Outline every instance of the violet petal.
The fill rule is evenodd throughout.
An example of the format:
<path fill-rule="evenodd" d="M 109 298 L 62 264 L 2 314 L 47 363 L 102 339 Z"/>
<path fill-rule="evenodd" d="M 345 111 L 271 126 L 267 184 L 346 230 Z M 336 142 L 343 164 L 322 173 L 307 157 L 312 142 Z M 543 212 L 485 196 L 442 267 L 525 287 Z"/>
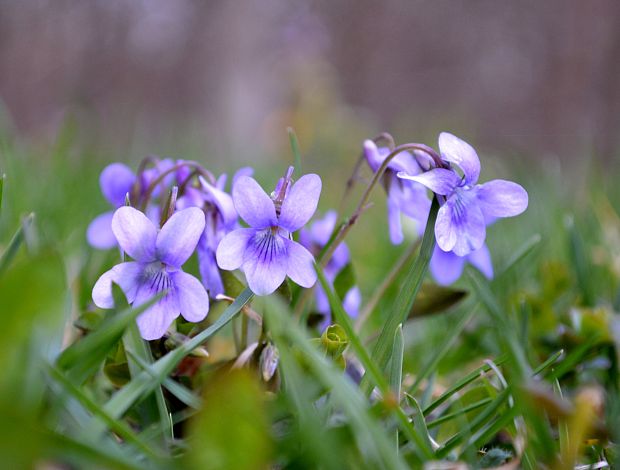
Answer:
<path fill-rule="evenodd" d="M 112 163 L 102 170 L 99 180 L 102 193 L 109 203 L 116 207 L 124 206 L 126 194 L 131 191 L 132 187 L 136 180 L 136 177 L 132 170 L 127 165 L 120 163 Z"/>
<path fill-rule="evenodd" d="M 219 244 L 216 251 L 216 257 L 219 267 L 226 270 L 234 270 L 239 268 L 243 263 L 246 250 L 250 241 L 257 232 L 254 228 L 240 228 L 231 232 L 224 237 Z"/>
<path fill-rule="evenodd" d="M 205 217 L 203 211 L 195 207 L 191 207 L 174 213 L 166 222 L 157 236 L 156 245 L 158 259 L 170 266 L 178 268 L 184 264 L 194 251 L 205 226 Z"/>
<path fill-rule="evenodd" d="M 117 241 L 111 227 L 112 218 L 114 213 L 113 211 L 109 211 L 98 216 L 89 224 L 86 235 L 88 243 L 95 248 L 104 250 L 117 246 Z"/>
<path fill-rule="evenodd" d="M 249 225 L 254 228 L 261 229 L 277 224 L 277 220 L 274 203 L 271 199 L 253 178 L 246 176 L 242 176 L 237 181 L 233 187 L 232 193 L 234 205 L 240 217 Z"/>
<path fill-rule="evenodd" d="M 205 318 L 209 310 L 209 298 L 205 289 L 197 278 L 180 270 L 169 274 L 175 287 L 180 308 L 180 312 L 184 319 L 190 322 L 200 322 Z"/>
<path fill-rule="evenodd" d="M 513 182 L 498 179 L 490 181 L 476 187 L 479 204 L 485 216 L 498 217 L 509 217 L 518 215 L 525 211 L 528 205 L 528 195 L 524 188 L 518 184 Z"/>
<path fill-rule="evenodd" d="M 286 273 L 296 284 L 306 288 L 312 287 L 316 282 L 317 277 L 314 265 L 314 258 L 308 250 L 300 244 L 292 240 L 284 239 L 288 259 Z"/>
<path fill-rule="evenodd" d="M 441 168 L 436 168 L 429 171 L 416 175 L 410 175 L 400 171 L 397 176 L 403 179 L 414 181 L 423 185 L 435 193 L 442 195 L 449 195 L 453 193 L 455 189 L 461 182 L 461 178 L 455 171 Z"/>
<path fill-rule="evenodd" d="M 295 182 L 283 202 L 279 219 L 279 225 L 291 232 L 297 231 L 308 222 L 316 210 L 320 196 L 322 184 L 319 176 L 315 174 L 305 174 L 296 182 Z"/>
<path fill-rule="evenodd" d="M 112 230 L 121 248 L 134 259 L 141 262 L 149 262 L 155 260 L 155 248 L 157 236 L 157 231 L 154 225 L 143 213 L 132 207 L 125 206 L 116 210 L 112 219 Z"/>
<path fill-rule="evenodd" d="M 460 167 L 464 174 L 466 184 L 471 185 L 477 182 L 480 172 L 480 162 L 477 154 L 474 148 L 466 142 L 459 138 L 447 132 L 442 132 L 439 137 L 439 147 L 442 158 L 447 161 L 455 164 Z"/>

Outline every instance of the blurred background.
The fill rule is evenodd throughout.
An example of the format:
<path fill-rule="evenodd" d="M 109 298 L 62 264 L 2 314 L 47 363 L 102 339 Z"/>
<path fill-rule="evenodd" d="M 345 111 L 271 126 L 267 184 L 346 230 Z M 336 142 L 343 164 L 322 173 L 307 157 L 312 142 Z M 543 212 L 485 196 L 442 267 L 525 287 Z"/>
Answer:
<path fill-rule="evenodd" d="M 25 0 L 0 2 L 0 97 L 18 134 L 42 142 L 55 136 L 68 115 L 78 123 L 79 133 L 115 159 L 139 158 L 150 152 L 198 155 L 228 165 L 268 158 L 287 150 L 286 126 L 294 126 L 307 153 L 317 161 L 354 158 L 363 138 L 389 129 L 399 141 L 425 138 L 433 145 L 439 130 L 449 130 L 471 141 L 482 151 L 500 150 L 505 157 L 539 159 L 556 155 L 563 161 L 594 155 L 606 162 L 617 156 L 620 136 L 620 2 L 612 0 L 566 0 L 499 2 L 493 0 L 381 1 L 351 0 L 206 2 L 195 0 Z"/>

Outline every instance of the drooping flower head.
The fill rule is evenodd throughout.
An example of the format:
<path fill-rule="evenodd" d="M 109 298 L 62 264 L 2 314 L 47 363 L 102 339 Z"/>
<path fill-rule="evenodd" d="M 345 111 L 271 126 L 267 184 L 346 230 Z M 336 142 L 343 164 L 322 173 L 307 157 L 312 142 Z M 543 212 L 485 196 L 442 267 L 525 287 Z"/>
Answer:
<path fill-rule="evenodd" d="M 449 285 L 457 281 L 460 277 L 463 271 L 465 264 L 468 263 L 475 267 L 488 279 L 492 279 L 494 272 L 490 252 L 486 244 L 483 244 L 481 248 L 472 252 L 465 256 L 459 256 L 452 252 L 445 252 L 436 244 L 431 258 L 429 267 L 431 274 L 437 283 L 441 285 Z"/>
<path fill-rule="evenodd" d="M 291 178 L 293 167 L 279 182 L 271 198 L 254 179 L 248 176 L 239 177 L 233 187 L 232 196 L 235 208 L 241 218 L 248 224 L 250 228 L 239 228 L 226 235 L 221 241 L 215 253 L 219 267 L 226 270 L 242 269 L 253 292 L 258 295 L 268 295 L 275 291 L 288 275 L 293 281 L 303 287 L 311 287 L 316 281 L 313 256 L 306 248 L 291 239 L 292 233 L 303 227 L 315 212 L 321 192 L 321 178 L 315 174 L 304 175 L 293 185 Z"/>
<path fill-rule="evenodd" d="M 102 275 L 93 288 L 92 296 L 95 304 L 101 308 L 113 308 L 112 282 L 118 284 L 124 293 L 128 302 L 134 306 L 141 305 L 160 293 L 167 292 L 162 298 L 138 316 L 137 323 L 143 339 L 151 340 L 161 338 L 180 313 L 187 321 L 196 322 L 203 320 L 208 313 L 209 299 L 206 291 L 198 279 L 182 271 L 181 267 L 192 254 L 204 229 L 205 223 L 204 213 L 197 208 L 189 208 L 174 213 L 159 231 L 151 221 L 141 212 L 131 207 L 121 207 L 114 213 L 111 224 L 113 232 L 119 245 L 134 261 L 120 263 Z"/>
<path fill-rule="evenodd" d="M 326 213 L 324 217 L 313 222 L 309 229 L 301 229 L 299 236 L 300 243 L 306 247 L 313 255 L 318 255 L 323 248 L 327 243 L 336 225 L 337 219 L 337 212 L 332 210 Z M 350 261 L 350 256 L 348 246 L 343 242 L 337 247 L 329 261 L 325 267 L 324 272 L 325 276 L 329 282 L 333 284 L 337 276 Z M 321 331 L 328 327 L 331 323 L 332 319 L 329 301 L 325 292 L 321 286 L 317 285 L 315 289 L 315 308 L 317 312 L 323 314 L 323 320 L 320 326 Z M 353 318 L 357 317 L 361 300 L 361 294 L 358 286 L 352 286 L 346 293 L 343 299 L 343 309 Z"/>
<path fill-rule="evenodd" d="M 417 183 L 397 178 L 397 173 L 402 172 L 412 175 L 417 175 L 421 173 L 422 169 L 412 154 L 408 152 L 399 152 L 388 164 L 382 178 L 382 183 L 387 193 L 388 220 L 390 239 L 393 244 L 401 244 L 404 238 L 401 223 L 401 213 L 416 221 L 418 232 L 423 232 L 429 212 L 431 202 L 427 195 L 424 187 Z M 364 143 L 364 152 L 367 161 L 373 172 L 377 171 L 390 153 L 390 149 L 386 147 L 378 147 L 374 141 L 367 139 Z"/>
<path fill-rule="evenodd" d="M 453 135 L 443 131 L 439 137 L 439 147 L 441 156 L 444 161 L 457 166 L 462 171 L 463 175 L 458 174 L 454 168 L 435 168 L 420 174 L 410 174 L 405 171 L 398 172 L 398 177 L 420 183 L 439 195 L 443 196 L 444 202 L 439 210 L 435 226 L 435 237 L 440 248 L 446 252 L 452 251 L 459 256 L 464 256 L 481 248 L 485 240 L 488 221 L 497 217 L 509 217 L 518 215 L 526 209 L 528 204 L 528 194 L 518 183 L 502 180 L 493 180 L 483 184 L 477 184 L 480 171 L 480 162 L 476 152 L 469 144 Z"/>

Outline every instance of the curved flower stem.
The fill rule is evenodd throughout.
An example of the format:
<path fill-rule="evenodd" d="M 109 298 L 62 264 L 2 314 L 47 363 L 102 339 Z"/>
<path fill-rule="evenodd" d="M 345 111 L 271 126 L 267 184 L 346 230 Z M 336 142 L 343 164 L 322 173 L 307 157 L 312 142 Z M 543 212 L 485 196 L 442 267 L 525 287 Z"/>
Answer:
<path fill-rule="evenodd" d="M 421 243 L 421 238 L 418 238 L 402 255 L 393 266 L 392 269 L 382 282 L 375 290 L 356 320 L 355 326 L 355 330 L 359 332 L 387 290 L 401 273 L 404 267 L 410 263 L 414 256 L 416 254 Z"/>
<path fill-rule="evenodd" d="M 147 206 L 153 191 L 154 191 L 158 184 L 159 184 L 163 181 L 165 177 L 174 172 L 185 166 L 195 169 L 201 175 L 208 178 L 212 181 L 214 180 L 213 175 L 197 163 L 193 162 L 182 162 L 184 163 L 177 164 L 162 173 L 154 180 L 151 183 L 147 188 L 140 208 L 143 212 Z"/>
<path fill-rule="evenodd" d="M 341 214 L 344 209 L 345 204 L 352 189 L 359 177 L 359 172 L 365 158 L 364 152 L 361 153 L 357 160 L 352 173 L 347 182 L 345 188 L 338 210 L 338 214 Z M 372 139 L 376 143 L 382 141 L 386 141 L 390 150 L 394 149 L 395 145 L 395 141 L 391 134 L 384 132 Z"/>
<path fill-rule="evenodd" d="M 408 143 L 396 147 L 384 160 L 366 189 L 363 194 L 354 213 L 339 226 L 335 237 L 332 235 L 331 243 L 326 244 L 319 256 L 317 261 L 324 267 L 330 259 L 335 250 L 344 239 L 351 228 L 355 224 L 361 213 L 367 205 L 370 194 L 385 172 L 390 162 L 394 158 L 400 153 L 410 150 L 417 150 L 427 153 L 434 161 L 437 167 L 445 167 L 445 163 L 441 159 L 439 155 L 431 148 L 423 144 L 413 143 Z"/>

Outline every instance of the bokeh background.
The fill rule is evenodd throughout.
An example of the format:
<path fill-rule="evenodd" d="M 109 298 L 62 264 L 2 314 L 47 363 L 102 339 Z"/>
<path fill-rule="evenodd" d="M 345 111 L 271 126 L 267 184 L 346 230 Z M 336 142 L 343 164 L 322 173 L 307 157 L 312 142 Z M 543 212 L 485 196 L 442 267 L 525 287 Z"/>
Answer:
<path fill-rule="evenodd" d="M 278 156 L 287 143 L 284 127 L 294 125 L 304 146 L 314 158 L 334 161 L 333 148 L 319 145 L 326 140 L 340 140 L 342 149 L 357 150 L 363 137 L 388 129 L 400 139 L 434 139 L 440 129 L 448 129 L 475 142 L 479 149 L 538 160 L 550 155 L 572 160 L 594 153 L 603 161 L 617 156 L 620 134 L 620 3 L 613 0 L 566 0 L 497 2 L 492 0 L 384 1 L 349 0 L 208 2 L 195 0 L 25 0 L 0 2 L 0 95 L 17 130 L 30 138 L 45 139 L 55 135 L 62 122 L 71 114 L 91 144 L 108 148 L 115 158 L 139 158 L 144 152 L 202 153 L 212 160 L 240 162 Z"/>

